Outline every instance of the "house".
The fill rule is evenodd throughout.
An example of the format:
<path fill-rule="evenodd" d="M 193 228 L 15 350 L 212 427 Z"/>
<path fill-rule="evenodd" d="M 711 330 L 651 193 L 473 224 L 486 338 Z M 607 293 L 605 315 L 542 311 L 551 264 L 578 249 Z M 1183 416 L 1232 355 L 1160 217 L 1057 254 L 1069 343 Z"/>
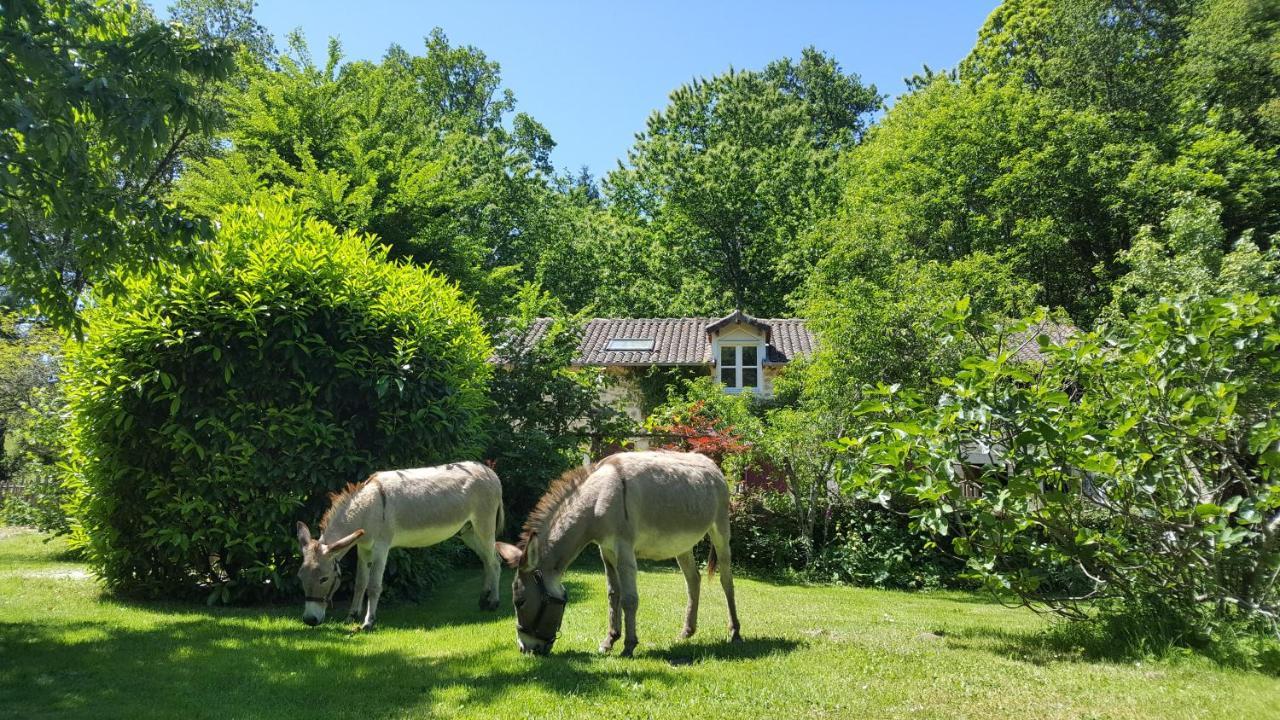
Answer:
<path fill-rule="evenodd" d="M 639 379 L 653 368 L 684 369 L 690 376 L 705 373 L 717 378 L 728 393 L 753 393 L 762 397 L 771 397 L 774 379 L 789 362 L 813 354 L 817 341 L 801 319 L 762 319 L 736 311 L 724 317 L 648 318 L 637 319 L 603 318 L 590 320 L 585 325 L 574 367 L 602 367 L 611 381 L 601 397 L 608 403 L 624 411 L 636 421 L 642 421 L 646 409 Z M 526 345 L 536 343 L 551 321 L 541 319 L 534 322 L 523 341 Z"/>

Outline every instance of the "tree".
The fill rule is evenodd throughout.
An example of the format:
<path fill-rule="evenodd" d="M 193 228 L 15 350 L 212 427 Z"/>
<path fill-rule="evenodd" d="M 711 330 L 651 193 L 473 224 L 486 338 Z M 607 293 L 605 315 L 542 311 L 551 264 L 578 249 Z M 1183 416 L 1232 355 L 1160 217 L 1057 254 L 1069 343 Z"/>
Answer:
<path fill-rule="evenodd" d="M 852 74 L 846 74 L 833 59 L 809 47 L 798 63 L 783 58 L 760 71 L 734 71 L 687 85 L 673 92 L 667 109 L 653 114 L 628 156 L 629 167 L 620 167 L 609 175 L 605 186 L 612 206 L 645 227 L 665 265 L 680 268 L 679 275 L 664 274 L 675 305 L 692 307 L 698 314 L 716 314 L 731 306 L 764 316 L 784 313 L 787 296 L 814 258 L 798 242 L 809 223 L 833 203 L 837 190 L 832 170 L 835 157 L 857 141 L 865 127 L 866 116 L 880 107 L 882 97 Z"/>
<path fill-rule="evenodd" d="M 1159 228 L 1144 227 L 1128 250 L 1121 252 L 1118 259 L 1130 270 L 1116 280 L 1111 289 L 1113 298 L 1104 315 L 1113 323 L 1123 323 L 1125 317 L 1170 301 L 1183 301 L 1198 296 L 1228 296 L 1253 292 L 1263 293 L 1280 285 L 1280 260 L 1274 247 L 1264 253 L 1247 237 L 1241 239 L 1228 251 L 1220 219 L 1221 209 L 1216 202 L 1188 194 L 1166 217 Z"/>
<path fill-rule="evenodd" d="M 1039 303 L 1065 309 L 1078 324 L 1089 325 L 1107 302 L 1109 286 L 1124 270 L 1117 259 L 1144 226 L 1156 227 L 1184 196 L 1195 195 L 1214 201 L 1220 207 L 1224 246 L 1251 232 L 1255 242 L 1266 243 L 1279 217 L 1275 200 L 1280 184 L 1272 150 L 1253 146 L 1240 135 L 1197 124 L 1171 138 L 1162 133 L 1136 132 L 1117 127 L 1110 116 L 1094 109 L 1062 107 L 1050 93 L 1036 92 L 1017 84 L 954 82 L 938 76 L 928 86 L 901 99 L 872 132 L 844 161 L 845 194 L 833 220 L 817 226 L 812 242 L 826 247 L 825 254 L 840 257 L 841 247 L 880 243 L 903 255 L 949 262 L 982 250 L 1008 261 L 1017 276 L 1039 286 Z"/>
<path fill-rule="evenodd" d="M 225 203 L 244 202 L 263 186 L 290 189 L 309 214 L 341 228 L 371 233 L 389 246 L 392 256 L 429 266 L 458 282 L 491 318 L 505 314 L 520 280 L 531 280 L 538 247 L 556 221 L 546 215 L 552 193 L 545 173 L 552 142 L 544 127 L 518 113 L 509 132 L 502 123 L 515 107 L 511 92 L 500 90 L 499 67 L 474 47 L 452 45 L 438 28 L 425 41 L 425 54 L 416 56 L 394 45 L 379 63 L 361 61 L 343 64 L 339 44 L 331 41 L 324 64 L 315 62 L 299 36 L 292 39 L 289 53 L 278 58 L 278 69 L 259 67 L 250 72 L 245 87 L 226 98 L 230 119 L 226 150 L 190 168 L 179 195 L 193 206 L 211 213 Z"/>
<path fill-rule="evenodd" d="M 1242 131 L 1260 145 L 1273 144 L 1280 138 L 1280 56 L 1273 50 L 1280 39 L 1280 6 L 1268 0 L 1209 0 L 1203 3 L 1191 21 L 1183 46 L 1185 61 L 1177 70 L 1181 93 L 1209 115 L 1214 126 Z"/>
<path fill-rule="evenodd" d="M 975 322 L 990 323 L 1022 315 L 1032 310 L 1035 287 L 1018 278 L 1000 257 L 978 252 L 950 263 L 934 261 L 923 262 L 897 255 L 872 240 L 858 246 L 851 242 L 842 244 L 825 258 L 812 279 L 805 311 L 810 327 L 819 336 L 819 347 L 811 359 L 791 367 L 776 385 L 778 395 L 804 407 L 812 415 L 828 418 L 816 424 L 830 430 L 854 425 L 850 411 L 861 401 L 865 387 L 896 384 L 925 389 L 934 375 L 955 367 L 966 354 L 976 351 L 976 346 L 963 341 L 947 342 L 936 333 L 936 320 L 963 297 L 971 297 Z"/>
<path fill-rule="evenodd" d="M 838 497 L 839 489 L 835 482 L 836 464 L 840 457 L 837 446 L 829 441 L 843 434 L 842 428 L 831 424 L 840 420 L 831 414 L 797 407 L 781 407 L 768 412 L 763 433 L 753 455 L 756 460 L 764 460 L 781 473 L 785 481 L 796 532 L 801 541 L 803 567 L 811 567 L 816 555 L 819 524 L 824 517 L 830 520 L 832 502 Z"/>
<path fill-rule="evenodd" d="M 498 362 L 489 391 L 491 411 L 487 426 L 488 444 L 483 452 L 504 482 L 504 502 L 513 521 L 527 515 L 552 481 L 568 469 L 582 462 L 581 451 L 590 433 L 607 442 L 626 434 L 631 423 L 623 414 L 601 402 L 601 391 L 607 381 L 598 369 L 571 367 L 581 340 L 583 317 L 566 313 L 562 303 L 531 284 L 521 289 L 516 313 L 502 320 L 495 332 Z"/>
<path fill-rule="evenodd" d="M 43 314 L 56 324 L 80 332 L 78 305 L 81 293 L 90 282 L 102 280 L 113 264 L 144 265 L 199 229 L 197 220 L 165 200 L 165 189 L 178 166 L 180 149 L 189 137 L 209 132 L 214 119 L 199 99 L 204 89 L 228 76 L 233 64 L 231 48 L 205 45 L 180 26 L 155 23 L 124 2 L 53 1 L 6 3 L 0 15 L 0 155 L 6 159 L 0 166 L 0 283 L 22 298 L 39 302 Z"/>
<path fill-rule="evenodd" d="M 976 46 L 960 67 L 962 77 L 1000 84 L 1015 82 L 1033 91 L 1051 95 L 1057 103 L 1078 110 L 1089 108 L 1106 114 L 1123 127 L 1159 131 L 1176 116 L 1176 73 L 1180 47 L 1197 0 L 1012 0 L 995 9 L 980 31 Z"/>
<path fill-rule="evenodd" d="M 260 63 L 269 62 L 275 53 L 274 43 L 268 30 L 253 18 L 253 11 L 257 3 L 253 0 L 177 0 L 167 8 L 171 18 L 191 29 L 205 45 L 231 45 L 239 47 Z"/>

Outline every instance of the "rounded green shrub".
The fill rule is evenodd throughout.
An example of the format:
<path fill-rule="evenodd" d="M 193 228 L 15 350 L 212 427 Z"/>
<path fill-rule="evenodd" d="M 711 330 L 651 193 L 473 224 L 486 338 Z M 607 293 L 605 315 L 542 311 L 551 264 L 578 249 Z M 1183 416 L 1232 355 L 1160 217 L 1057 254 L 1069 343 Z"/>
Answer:
<path fill-rule="evenodd" d="M 482 445 L 490 347 L 476 314 L 451 283 L 426 268 L 392 263 L 372 239 L 306 219 L 279 198 L 226 210 L 214 237 L 180 265 L 163 264 L 145 274 L 119 278 L 124 290 L 88 310 L 89 330 L 84 344 L 69 349 L 66 383 L 70 420 L 73 536 L 112 590 L 150 597 L 205 597 L 216 602 L 255 599 L 291 589 L 296 550 L 293 521 L 317 519 L 327 503 L 326 494 L 377 469 L 424 465 L 472 457 Z"/>

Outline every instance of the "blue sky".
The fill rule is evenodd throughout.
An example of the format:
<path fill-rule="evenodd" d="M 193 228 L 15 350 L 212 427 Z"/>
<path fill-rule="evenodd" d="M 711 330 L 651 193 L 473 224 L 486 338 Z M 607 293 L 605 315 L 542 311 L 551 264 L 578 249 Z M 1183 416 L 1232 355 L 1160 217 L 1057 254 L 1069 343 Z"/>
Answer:
<path fill-rule="evenodd" d="M 810 44 L 835 56 L 844 68 L 893 97 L 904 91 L 903 80 L 926 64 L 935 69 L 954 67 L 973 45 L 980 26 L 998 0 L 899 0 L 895 2 L 645 2 L 631 3 L 483 0 L 426 1 L 390 0 L 259 0 L 256 17 L 279 38 L 294 28 L 302 27 L 315 54 L 321 58 L 328 36 L 340 38 L 347 59 L 378 59 L 393 42 L 415 53 L 422 51 L 422 38 L 435 26 L 442 27 L 453 43 L 474 45 L 501 64 L 504 85 L 515 93 L 518 110 L 529 113 L 547 127 L 558 144 L 551 158 L 558 169 L 587 165 L 600 177 L 624 156 L 651 112 L 665 106 L 669 92 L 696 77 L 708 77 L 732 68 L 756 69 L 781 56 L 797 57 Z"/>

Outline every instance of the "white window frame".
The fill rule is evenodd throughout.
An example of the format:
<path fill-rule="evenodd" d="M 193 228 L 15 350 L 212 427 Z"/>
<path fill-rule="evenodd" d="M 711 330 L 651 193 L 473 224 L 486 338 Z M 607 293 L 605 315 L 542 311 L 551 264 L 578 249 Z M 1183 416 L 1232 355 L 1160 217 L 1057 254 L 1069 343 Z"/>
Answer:
<path fill-rule="evenodd" d="M 760 342 L 742 341 L 723 341 L 716 344 L 716 378 L 728 393 L 733 394 L 748 392 L 763 394 L 764 390 L 763 385 L 764 381 L 763 370 L 764 347 Z M 756 385 L 749 387 L 743 387 L 743 369 L 756 369 Z M 743 350 L 747 347 L 756 348 L 756 361 L 754 365 L 743 365 Z M 722 353 L 725 348 L 734 348 L 734 365 L 721 365 Z M 722 369 L 734 368 L 734 383 L 731 385 L 724 383 Z"/>

